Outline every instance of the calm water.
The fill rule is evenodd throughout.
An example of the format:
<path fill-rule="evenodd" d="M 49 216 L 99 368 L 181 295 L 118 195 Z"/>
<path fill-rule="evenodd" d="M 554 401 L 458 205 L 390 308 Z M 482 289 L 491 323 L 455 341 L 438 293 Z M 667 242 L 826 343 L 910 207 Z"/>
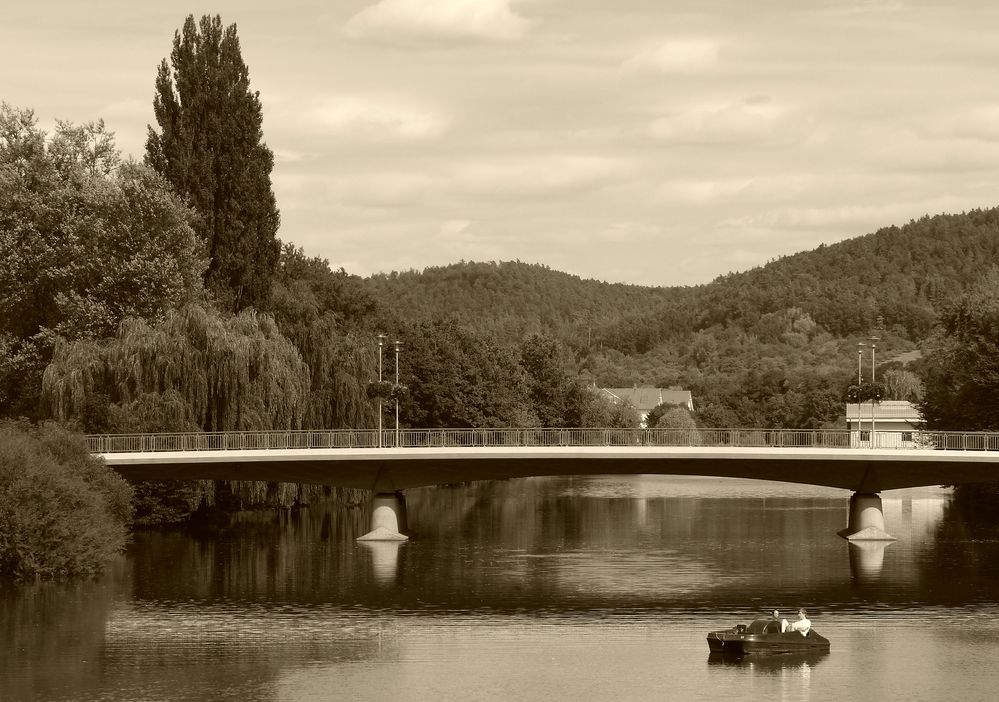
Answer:
<path fill-rule="evenodd" d="M 222 530 L 204 534 L 138 533 L 126 554 L 100 580 L 0 589 L 0 699 L 107 700 L 601 700 L 708 699 L 745 693 L 761 699 L 993 700 L 999 683 L 999 518 L 960 508 L 942 488 L 883 493 L 888 526 L 900 540 L 882 550 L 858 553 L 834 533 L 845 525 L 847 492 L 772 483 L 645 476 L 527 480 L 409 492 L 411 543 L 357 545 L 368 521 L 363 509 L 317 508 L 291 516 L 244 515 Z M 746 622 L 770 607 L 786 609 L 809 606 L 814 628 L 832 641 L 832 653 L 816 658 L 776 657 L 725 663 L 710 662 L 704 636 L 711 630 Z"/>

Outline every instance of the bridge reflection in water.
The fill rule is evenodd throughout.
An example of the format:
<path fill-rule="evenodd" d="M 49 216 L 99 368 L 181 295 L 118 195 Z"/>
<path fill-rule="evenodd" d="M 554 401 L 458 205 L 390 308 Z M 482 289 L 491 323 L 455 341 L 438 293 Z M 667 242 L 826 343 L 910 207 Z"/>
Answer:
<path fill-rule="evenodd" d="M 404 490 L 416 487 L 524 477 L 611 474 L 651 474 L 735 477 L 834 487 L 852 491 L 847 526 L 839 535 L 852 541 L 889 541 L 879 492 L 899 488 L 999 480 L 999 432 L 879 432 L 872 435 L 840 430 L 711 429 L 412 429 L 399 431 L 273 431 L 89 436 L 90 449 L 129 479 L 166 480 L 229 479 L 321 484 L 367 489 L 375 493 L 371 530 L 362 540 L 403 540 L 406 527 Z"/>

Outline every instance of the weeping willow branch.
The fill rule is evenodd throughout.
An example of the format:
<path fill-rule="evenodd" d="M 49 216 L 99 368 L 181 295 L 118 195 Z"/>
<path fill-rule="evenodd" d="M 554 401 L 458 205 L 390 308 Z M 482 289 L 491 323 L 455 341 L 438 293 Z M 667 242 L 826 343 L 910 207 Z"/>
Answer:
<path fill-rule="evenodd" d="M 353 334 L 343 334 L 331 316 L 316 321 L 310 326 L 307 336 L 299 341 L 299 347 L 311 370 L 311 394 L 305 422 L 311 428 L 335 429 L 346 428 L 370 428 L 376 424 L 378 414 L 366 397 L 366 381 L 375 373 L 374 357 L 367 345 Z"/>
<path fill-rule="evenodd" d="M 205 431 L 284 429 L 300 428 L 310 406 L 310 371 L 294 346 L 280 334 L 272 318 L 248 309 L 233 317 L 196 304 L 168 312 L 162 321 L 154 325 L 140 319 L 126 319 L 120 326 L 116 338 L 100 342 L 86 341 L 60 344 L 43 376 L 43 398 L 54 417 L 63 421 L 79 415 L 87 394 L 102 390 L 116 403 L 131 403 L 145 394 L 178 393 L 191 408 L 195 422 Z"/>

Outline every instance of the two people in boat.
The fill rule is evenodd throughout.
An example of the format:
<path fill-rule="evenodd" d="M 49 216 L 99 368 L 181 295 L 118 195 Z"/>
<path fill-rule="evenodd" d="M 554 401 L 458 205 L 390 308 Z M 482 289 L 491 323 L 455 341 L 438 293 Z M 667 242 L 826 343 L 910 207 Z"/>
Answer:
<path fill-rule="evenodd" d="M 807 636 L 811 626 L 810 621 L 807 617 L 806 609 L 798 609 L 798 620 L 789 623 L 786 619 L 781 619 L 777 609 L 772 610 L 772 619 L 781 622 L 781 633 L 799 631 L 802 636 Z"/>

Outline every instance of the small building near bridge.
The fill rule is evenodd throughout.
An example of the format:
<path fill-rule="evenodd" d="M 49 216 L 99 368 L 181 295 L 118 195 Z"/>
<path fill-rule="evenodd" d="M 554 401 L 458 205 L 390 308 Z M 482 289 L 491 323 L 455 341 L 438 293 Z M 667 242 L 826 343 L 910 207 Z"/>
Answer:
<path fill-rule="evenodd" d="M 892 400 L 872 404 L 871 402 L 846 404 L 846 413 L 847 427 L 851 434 L 851 445 L 863 445 L 870 441 L 870 434 L 872 423 L 872 406 L 874 431 L 878 437 L 878 445 L 886 447 L 910 447 L 914 445 L 914 433 L 918 432 L 922 419 L 918 409 L 911 402 Z"/>
<path fill-rule="evenodd" d="M 634 387 L 630 388 L 601 388 L 600 392 L 615 402 L 632 406 L 639 412 L 641 424 L 644 428 L 648 414 L 657 406 L 663 404 L 679 406 L 693 413 L 694 407 L 690 391 L 647 387 Z"/>

